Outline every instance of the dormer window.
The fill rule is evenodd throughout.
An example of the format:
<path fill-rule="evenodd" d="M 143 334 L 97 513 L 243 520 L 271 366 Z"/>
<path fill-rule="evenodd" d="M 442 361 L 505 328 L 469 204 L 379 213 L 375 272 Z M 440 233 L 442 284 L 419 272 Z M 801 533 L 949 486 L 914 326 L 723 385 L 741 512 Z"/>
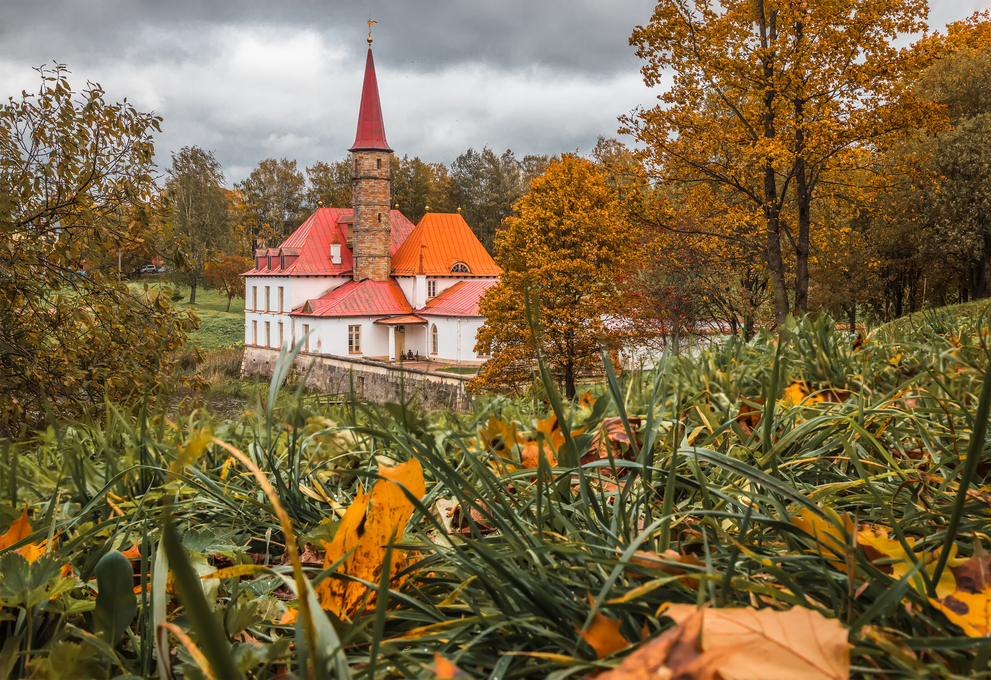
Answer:
<path fill-rule="evenodd" d="M 284 255 L 280 255 L 280 269 L 284 270 L 286 265 L 285 262 L 285 257 Z"/>
<path fill-rule="evenodd" d="M 470 269 L 465 263 L 461 262 L 456 262 L 451 268 L 451 273 L 470 273 Z"/>

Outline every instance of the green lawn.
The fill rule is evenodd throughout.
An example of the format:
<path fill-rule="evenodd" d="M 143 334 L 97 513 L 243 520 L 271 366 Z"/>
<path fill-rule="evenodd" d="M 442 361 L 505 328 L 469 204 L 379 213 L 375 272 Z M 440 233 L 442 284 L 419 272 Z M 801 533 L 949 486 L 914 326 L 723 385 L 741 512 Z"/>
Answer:
<path fill-rule="evenodd" d="M 201 287 L 197 289 L 197 298 L 195 306 L 188 304 L 190 288 L 161 281 L 156 277 L 142 277 L 141 282 L 135 282 L 132 286 L 139 287 L 146 283 L 151 287 L 166 286 L 175 289 L 183 294 L 182 298 L 174 303 L 178 309 L 193 309 L 200 319 L 200 328 L 190 335 L 190 345 L 194 345 L 206 352 L 227 348 L 243 348 L 244 340 L 244 300 L 237 298 L 231 301 L 230 312 L 225 311 L 227 307 L 227 298 L 215 290 Z"/>
<path fill-rule="evenodd" d="M 468 375 L 475 374 L 479 369 L 476 367 L 467 367 L 447 366 L 434 369 L 434 372 L 443 372 L 461 375 Z"/>

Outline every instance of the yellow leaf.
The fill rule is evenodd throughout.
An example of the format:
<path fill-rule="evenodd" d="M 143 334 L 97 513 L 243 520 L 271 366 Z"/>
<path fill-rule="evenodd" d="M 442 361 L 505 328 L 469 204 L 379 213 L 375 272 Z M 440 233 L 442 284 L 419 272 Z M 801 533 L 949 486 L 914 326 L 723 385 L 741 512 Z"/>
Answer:
<path fill-rule="evenodd" d="M 434 656 L 435 661 L 434 672 L 436 678 L 443 679 L 466 678 L 470 676 L 437 652 Z"/>
<path fill-rule="evenodd" d="M 292 607 L 288 607 L 287 610 L 280 620 L 279 619 L 278 625 L 290 625 L 296 623 L 298 615 L 298 610 Z"/>
<path fill-rule="evenodd" d="M 621 621 L 612 620 L 597 612 L 587 629 L 578 632 L 594 650 L 599 659 L 629 647 L 630 643 L 620 634 Z"/>
<path fill-rule="evenodd" d="M 399 540 L 414 510 L 413 504 L 407 499 L 400 485 L 419 500 L 425 493 L 425 484 L 421 465 L 418 461 L 412 460 L 396 466 L 379 468 L 380 479 L 369 494 L 359 493 L 345 513 L 331 544 L 325 543 L 324 568 L 351 552 L 339 569 L 340 573 L 376 583 L 380 578 L 388 542 Z M 361 604 L 367 589 L 363 584 L 328 578 L 317 588 L 322 608 L 341 616 L 353 616 Z M 402 551 L 394 550 L 392 554 L 391 575 L 399 571 L 405 557 Z M 368 607 L 374 607 L 374 597 L 368 600 Z"/>
<path fill-rule="evenodd" d="M 930 603 L 944 614 L 952 622 L 960 627 L 969 637 L 986 637 L 991 635 L 991 559 L 987 553 L 981 551 L 958 566 L 950 566 L 946 571 L 952 572 L 955 588 L 951 593 L 939 598 L 929 598 Z"/>
<path fill-rule="evenodd" d="M 267 569 L 266 565 L 250 564 L 240 564 L 220 569 L 211 573 L 204 574 L 200 579 L 222 579 L 250 575 L 254 575 Z"/>

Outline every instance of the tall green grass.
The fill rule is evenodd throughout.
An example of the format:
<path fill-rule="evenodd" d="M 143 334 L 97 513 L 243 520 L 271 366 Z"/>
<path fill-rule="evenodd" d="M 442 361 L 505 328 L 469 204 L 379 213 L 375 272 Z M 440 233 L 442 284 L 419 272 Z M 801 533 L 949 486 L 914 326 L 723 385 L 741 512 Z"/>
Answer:
<path fill-rule="evenodd" d="M 319 407 L 298 391 L 280 404 L 276 386 L 241 417 L 221 422 L 204 409 L 170 418 L 163 405 L 136 418 L 109 407 L 102 422 L 60 423 L 0 449 L 0 500 L 9 519 L 28 503 L 36 532 L 11 548 L 52 537 L 51 567 L 0 567 L 0 677 L 50 677 L 67 665 L 89 676 L 206 677 L 204 668 L 252 677 L 429 678 L 437 652 L 478 678 L 570 678 L 614 666 L 619 658 L 598 659 L 579 633 L 599 613 L 621 622 L 621 632 L 635 647 L 670 625 L 656 613 L 664 602 L 710 603 L 714 606 L 809 607 L 849 627 L 855 677 L 988 677 L 988 639 L 967 638 L 904 579 L 895 579 L 860 550 L 850 550 L 855 578 L 823 557 L 815 540 L 792 523 L 795 514 L 830 508 L 890 528 L 894 536 L 928 550 L 952 542 L 963 557 L 973 554 L 989 524 L 989 506 L 979 493 L 987 483 L 984 383 L 988 363 L 979 315 L 942 316 L 908 330 L 886 329 L 857 352 L 829 319 L 809 320 L 747 343 L 732 338 L 694 358 L 667 357 L 651 372 L 614 376 L 606 361 L 607 385 L 595 401 L 568 401 L 550 384 L 543 399 L 479 398 L 472 414 L 424 413 L 400 404 Z M 379 602 L 351 620 L 340 620 L 312 608 L 312 588 L 337 572 L 289 558 L 286 526 L 304 550 L 332 538 L 339 517 L 324 497 L 344 506 L 375 479 L 378 463 L 419 459 L 428 488 L 396 550 L 410 551 L 402 581 L 371 583 Z M 133 620 L 119 641 L 96 636 L 90 612 L 97 604 L 89 580 L 102 560 L 137 541 L 142 557 L 132 563 L 140 591 Z M 544 456 L 539 468 L 497 473 L 492 456 L 520 456 L 519 446 L 502 449 L 485 435 L 491 417 L 529 433 L 554 412 L 563 432 L 555 469 Z M 8 598 L 11 573 L 40 580 L 68 562 L 78 578 L 54 599 L 21 605 Z M 590 462 L 607 417 L 637 443 Z M 790 403 L 783 389 L 800 380 L 811 391 L 831 389 L 845 397 L 837 403 Z M 197 577 L 224 565 L 269 564 L 263 573 L 205 581 Z M 689 562 L 635 560 L 640 550 L 693 556 Z M 311 603 L 296 625 L 278 624 L 286 607 Z M 264 493 L 258 474 L 270 485 L 279 507 Z M 226 446 L 241 452 L 257 471 L 255 475 Z M 178 596 L 165 588 L 169 566 Z"/>

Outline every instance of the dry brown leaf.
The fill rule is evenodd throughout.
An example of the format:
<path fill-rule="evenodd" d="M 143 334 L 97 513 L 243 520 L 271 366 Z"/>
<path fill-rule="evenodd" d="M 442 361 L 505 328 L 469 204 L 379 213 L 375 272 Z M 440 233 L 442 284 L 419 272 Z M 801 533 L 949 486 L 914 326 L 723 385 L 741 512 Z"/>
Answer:
<path fill-rule="evenodd" d="M 406 497 L 400 485 L 417 498 L 422 498 L 425 493 L 425 484 L 421 464 L 414 459 L 394 467 L 379 467 L 379 474 L 382 478 L 375 485 L 371 493 L 359 493 L 347 510 L 331 543 L 324 543 L 326 551 L 323 566 L 327 567 L 348 553 L 352 553 L 339 568 L 339 572 L 374 583 L 380 579 L 388 543 L 400 539 L 415 507 Z M 353 616 L 364 598 L 367 588 L 361 583 L 327 578 L 317 588 L 322 608 L 341 616 Z M 400 571 L 405 558 L 401 550 L 393 550 L 390 574 Z M 368 603 L 369 608 L 374 606 L 373 596 Z"/>
<path fill-rule="evenodd" d="M 620 666 L 600 676 L 598 680 L 717 680 L 719 663 L 737 650 L 725 649 L 715 652 L 702 652 L 700 642 L 704 610 L 699 610 L 660 636 L 642 645 L 625 659 Z"/>
<path fill-rule="evenodd" d="M 951 572 L 955 583 L 955 588 L 951 593 L 939 598 L 929 598 L 930 603 L 939 610 L 952 622 L 962 628 L 968 637 L 986 637 L 991 635 L 991 558 L 982 550 L 958 566 L 950 566 L 946 571 Z M 941 577 L 940 585 L 945 581 Z"/>
<path fill-rule="evenodd" d="M 815 611 L 799 607 L 788 610 L 741 608 L 703 610 L 702 650 L 707 653 L 736 648 L 718 663 L 719 676 L 725 680 L 848 680 L 850 674 L 848 632 L 838 620 L 826 618 Z M 671 605 L 662 613 L 680 624 L 688 621 L 697 611 L 693 605 Z"/>
<path fill-rule="evenodd" d="M 579 630 L 579 633 L 594 650 L 600 659 L 611 654 L 627 648 L 631 644 L 620 634 L 621 621 L 609 619 L 597 611 L 591 623 L 585 631 Z"/>
<path fill-rule="evenodd" d="M 611 417 L 603 420 L 601 427 L 587 453 L 581 457 L 580 461 L 582 465 L 601 459 L 608 459 L 610 452 L 614 459 L 620 459 L 635 460 L 635 454 L 621 417 Z M 640 425 L 640 418 L 629 418 L 630 429 L 634 429 Z M 605 469 L 599 471 L 604 474 L 612 472 Z"/>
<path fill-rule="evenodd" d="M 687 573 L 685 569 L 673 566 L 672 562 L 704 569 L 703 563 L 693 554 L 682 554 L 673 550 L 667 550 L 662 555 L 649 551 L 636 551 L 629 563 L 659 570 L 672 575 L 683 575 Z M 683 580 L 688 587 L 694 589 L 698 587 L 699 579 L 689 576 Z"/>

